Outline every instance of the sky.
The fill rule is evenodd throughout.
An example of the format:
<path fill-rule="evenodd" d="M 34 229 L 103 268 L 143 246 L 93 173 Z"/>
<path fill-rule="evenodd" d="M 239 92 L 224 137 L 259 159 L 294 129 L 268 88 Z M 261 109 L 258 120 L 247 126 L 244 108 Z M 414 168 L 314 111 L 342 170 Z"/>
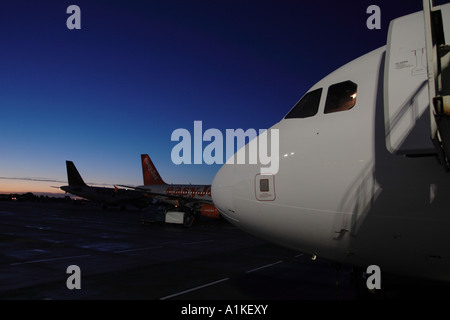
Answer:
<path fill-rule="evenodd" d="M 225 129 L 267 129 L 282 119 L 311 86 L 340 66 L 385 44 L 390 20 L 400 16 L 421 10 L 422 1 L 346 0 L 342 1 L 232 0 L 137 1 L 117 0 L 53 0 L 4 0 L 0 8 L 0 192 L 59 192 L 51 186 L 67 185 L 65 160 L 73 161 L 86 183 L 97 185 L 142 185 L 140 154 L 149 154 L 164 180 L 169 183 L 211 184 L 220 164 L 174 164 L 170 155 L 177 142 L 170 139 L 175 129 L 183 128 L 194 134 L 194 121 L 202 121 L 203 132 L 210 128 L 219 129 L 225 135 Z M 381 29 L 367 29 L 366 22 L 371 15 L 366 12 L 370 4 L 380 7 Z M 80 7 L 80 29 L 68 29 L 66 22 L 73 14 L 65 12 L 71 4 Z"/>

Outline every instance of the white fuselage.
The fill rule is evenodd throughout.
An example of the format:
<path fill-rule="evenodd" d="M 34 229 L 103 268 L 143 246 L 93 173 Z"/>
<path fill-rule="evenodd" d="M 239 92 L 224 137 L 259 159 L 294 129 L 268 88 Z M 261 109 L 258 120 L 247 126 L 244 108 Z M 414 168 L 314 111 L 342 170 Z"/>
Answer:
<path fill-rule="evenodd" d="M 382 47 L 355 60 L 332 73 L 313 86 L 308 92 L 323 88 L 318 113 L 311 117 L 284 119 L 270 129 L 279 129 L 279 168 L 277 173 L 270 177 L 272 190 L 266 199 L 258 196 L 260 166 L 252 164 L 225 164 L 216 175 L 212 187 L 212 196 L 214 203 L 224 217 L 241 228 L 253 234 L 294 249 L 343 263 L 361 266 L 378 265 L 382 271 L 439 280 L 450 281 L 450 177 L 438 162 L 436 157 L 419 154 L 415 157 L 396 154 L 386 144 L 385 95 L 385 69 L 387 47 Z M 356 105 L 349 110 L 324 114 L 327 93 L 331 85 L 348 81 L 357 85 Z"/>
<path fill-rule="evenodd" d="M 143 185 L 138 187 L 140 190 L 155 194 L 154 198 L 157 198 L 162 201 L 166 200 L 170 202 L 170 203 L 177 199 L 197 200 L 199 201 L 212 202 L 211 195 L 211 185 L 178 185 L 162 184 L 160 185 Z"/>

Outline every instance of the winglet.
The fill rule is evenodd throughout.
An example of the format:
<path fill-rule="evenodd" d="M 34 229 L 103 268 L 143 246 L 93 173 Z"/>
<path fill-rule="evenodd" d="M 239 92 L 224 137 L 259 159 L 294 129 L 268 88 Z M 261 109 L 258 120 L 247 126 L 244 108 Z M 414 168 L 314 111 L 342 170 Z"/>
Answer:
<path fill-rule="evenodd" d="M 144 185 L 157 185 L 166 184 L 161 177 L 150 158 L 147 154 L 141 154 L 142 167 L 143 173 Z"/>
<path fill-rule="evenodd" d="M 77 169 L 72 161 L 66 161 L 66 165 L 68 178 L 68 182 L 69 186 L 87 186 L 83 180 Z"/>

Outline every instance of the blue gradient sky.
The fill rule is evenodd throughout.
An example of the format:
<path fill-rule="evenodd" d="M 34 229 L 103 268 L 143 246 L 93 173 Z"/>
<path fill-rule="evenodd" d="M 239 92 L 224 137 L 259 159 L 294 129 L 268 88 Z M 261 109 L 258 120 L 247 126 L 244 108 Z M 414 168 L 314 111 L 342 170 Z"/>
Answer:
<path fill-rule="evenodd" d="M 36 1 L 11 0 L 2 2 L 0 14 L 0 107 L 0 177 L 44 178 L 67 182 L 65 160 L 73 160 L 86 182 L 100 184 L 142 184 L 140 154 L 148 152 L 166 182 L 210 184 L 220 165 L 174 165 L 171 161 L 171 150 L 177 144 L 170 139 L 174 129 L 185 128 L 193 132 L 194 120 L 203 120 L 203 128 L 233 129 L 268 128 L 283 117 L 309 87 L 336 68 L 367 52 L 385 44 L 390 19 L 421 10 L 422 0 L 392 1 L 273 1 L 256 0 L 162 1 L 91 0 L 87 1 Z M 48 186 L 66 184 L 58 183 L 0 179 L 0 191 L 56 191 Z M 366 8 L 374 3 L 381 8 L 382 30 L 368 30 Z M 66 8 L 74 3 L 81 8 L 81 30 L 68 30 Z"/>

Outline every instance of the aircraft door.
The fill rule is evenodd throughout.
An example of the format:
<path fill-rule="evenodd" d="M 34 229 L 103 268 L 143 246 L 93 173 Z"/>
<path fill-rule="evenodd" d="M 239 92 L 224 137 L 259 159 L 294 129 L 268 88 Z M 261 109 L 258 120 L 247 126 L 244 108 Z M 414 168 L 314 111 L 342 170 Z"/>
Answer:
<path fill-rule="evenodd" d="M 436 152 L 430 137 L 429 96 L 428 91 L 427 70 L 423 14 L 421 11 L 392 21 L 389 29 L 386 52 L 386 58 L 384 78 L 385 131 L 387 149 L 394 154 L 413 154 L 417 155 Z"/>

